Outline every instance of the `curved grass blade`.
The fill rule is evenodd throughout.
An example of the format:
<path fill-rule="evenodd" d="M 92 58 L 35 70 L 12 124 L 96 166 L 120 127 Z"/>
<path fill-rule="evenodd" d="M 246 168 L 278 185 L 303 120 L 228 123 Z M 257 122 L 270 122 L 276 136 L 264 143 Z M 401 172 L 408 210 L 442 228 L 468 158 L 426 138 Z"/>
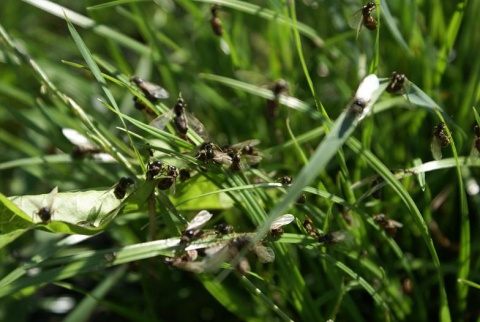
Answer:
<path fill-rule="evenodd" d="M 383 18 L 382 23 L 387 25 L 387 26 L 390 30 L 394 38 L 402 48 L 402 49 L 408 56 L 411 52 L 410 49 L 407 44 L 400 31 L 395 23 L 395 20 L 391 14 L 389 10 L 388 5 L 386 0 L 381 0 L 380 2 L 380 6 Z"/>
<path fill-rule="evenodd" d="M 112 40 L 143 55 L 151 55 L 151 49 L 137 41 L 130 38 L 121 33 L 103 25 L 99 25 L 93 20 L 57 4 L 46 0 L 22 0 L 25 2 L 42 10 L 60 18 L 65 20 L 65 13 L 73 23 L 83 28 L 92 30 L 100 35 Z"/>
<path fill-rule="evenodd" d="M 451 146 L 454 157 L 458 181 L 460 198 L 460 246 L 461 244 L 459 255 L 459 269 L 457 275 L 457 279 L 467 279 L 470 271 L 471 257 L 471 246 L 469 212 L 466 198 L 466 194 L 463 182 L 463 178 L 458 155 L 455 144 L 455 140 L 451 140 Z M 459 312 L 465 310 L 469 289 L 465 284 L 459 283 L 457 286 L 458 308 Z M 435 111 L 443 123 L 444 121 L 442 115 L 439 111 Z M 448 127 L 445 127 L 448 136 L 451 137 L 451 133 Z"/>
<path fill-rule="evenodd" d="M 109 88 L 93 56 L 70 21 L 65 14 L 65 18 L 67 22 L 68 28 L 76 45 L 97 81 L 101 86 L 107 98 L 112 106 L 119 112 L 119 109 L 114 97 Z M 128 136 L 132 146 L 138 158 L 141 159 L 140 155 L 135 146 L 128 132 L 127 131 L 127 136 Z M 101 137 L 101 142 L 108 141 L 100 133 L 96 128 L 96 134 Z M 127 168 L 134 173 L 131 165 L 125 160 L 123 161 L 128 166 Z M 120 119 L 124 127 L 126 127 L 124 120 L 120 116 Z M 116 154 L 120 156 L 120 154 Z"/>
<path fill-rule="evenodd" d="M 443 109 L 422 90 L 412 82 L 409 79 L 410 92 L 408 93 L 408 97 L 411 103 L 418 106 L 423 108 L 429 112 L 435 114 L 438 110 L 442 116 L 444 120 L 448 121 L 448 124 L 454 126 L 456 130 L 460 133 L 466 138 L 466 135 L 462 128 L 458 125 L 455 122 Z"/>
<path fill-rule="evenodd" d="M 438 278 L 440 298 L 440 314 L 445 321 L 451 321 L 448 304 L 447 295 L 439 258 L 438 256 L 427 226 L 420 212 L 415 203 L 404 187 L 400 183 L 393 175 L 389 169 L 369 151 L 364 149 L 358 141 L 352 139 L 348 143 L 349 147 L 357 154 L 363 156 L 372 169 L 384 179 L 403 201 L 410 211 L 415 223 L 420 231 L 429 251 L 436 269 Z"/>
<path fill-rule="evenodd" d="M 101 133 L 98 129 L 91 121 L 89 117 L 81 107 L 71 98 L 58 90 L 54 84 L 49 79 L 46 74 L 34 60 L 26 53 L 15 45 L 1 25 L 0 26 L 0 35 L 7 48 L 13 51 L 23 63 L 29 67 L 34 75 L 42 85 L 46 87 L 50 92 L 72 110 L 74 114 L 78 117 L 83 124 L 99 138 L 99 143 L 105 151 L 114 156 L 129 170 L 133 171 L 131 165 L 120 152 L 119 153 Z"/>
<path fill-rule="evenodd" d="M 13 241 L 27 231 L 33 227 L 30 217 L 5 196 L 0 193 L 0 249 Z"/>
<path fill-rule="evenodd" d="M 360 121 L 355 114 L 351 113 L 349 104 L 332 126 L 330 132 L 322 141 L 315 151 L 308 164 L 304 166 L 285 196 L 277 206 L 271 210 L 267 219 L 263 224 L 258 233 L 256 241 L 260 240 L 266 233 L 274 220 L 284 213 L 289 205 L 298 199 L 304 188 L 324 169 L 331 159 L 343 145 L 351 135 Z M 364 108 L 366 111 L 370 110 L 387 86 L 387 82 L 379 86 L 379 88 L 372 96 L 369 102 Z"/>
<path fill-rule="evenodd" d="M 5 283 L 0 290 L 0 298 L 7 296 L 26 288 L 34 286 L 38 286 L 59 281 L 93 271 L 138 260 L 154 257 L 160 255 L 167 256 L 171 256 L 180 243 L 180 238 L 171 238 L 173 239 L 158 240 L 119 248 L 115 248 L 99 251 L 85 251 L 74 255 L 55 258 L 31 265 L 25 265 L 22 267 L 25 271 L 32 268 L 39 268 L 42 270 L 37 275 L 31 276 L 25 275 L 9 283 Z"/>

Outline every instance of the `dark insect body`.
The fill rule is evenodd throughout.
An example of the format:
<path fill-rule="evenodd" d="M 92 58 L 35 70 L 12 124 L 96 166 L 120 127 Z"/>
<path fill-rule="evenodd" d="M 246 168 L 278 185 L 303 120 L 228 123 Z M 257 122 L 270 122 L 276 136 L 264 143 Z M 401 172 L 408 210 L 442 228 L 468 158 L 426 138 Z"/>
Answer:
<path fill-rule="evenodd" d="M 389 219 L 388 220 L 384 214 L 379 214 L 374 216 L 373 215 L 373 220 L 381 227 L 391 236 L 393 237 L 396 235 L 397 231 L 398 228 L 402 228 L 403 224 L 394 220 Z"/>
<path fill-rule="evenodd" d="M 431 149 L 432 155 L 435 160 L 440 160 L 442 157 L 442 153 L 441 149 L 449 145 L 450 143 L 450 138 L 446 130 L 446 125 L 443 121 L 434 128 L 432 141 L 431 145 Z"/>
<path fill-rule="evenodd" d="M 274 95 L 275 96 L 271 99 L 267 99 L 266 104 L 266 114 L 269 119 L 271 119 L 275 118 L 278 114 L 280 95 L 284 93 L 288 93 L 288 84 L 285 80 L 281 79 L 278 79 L 273 85 L 272 89 L 271 89 Z"/>
<path fill-rule="evenodd" d="M 181 181 L 185 181 L 191 178 L 190 170 L 184 168 L 179 170 L 179 176 Z"/>
<path fill-rule="evenodd" d="M 115 186 L 114 191 L 113 191 L 116 198 L 121 200 L 122 199 L 125 197 L 127 190 L 127 189 L 130 185 L 134 184 L 134 180 L 130 178 L 122 177 L 119 181 Z"/>
<path fill-rule="evenodd" d="M 201 161 L 205 163 L 212 162 L 220 164 L 224 164 L 230 166 L 232 163 L 232 158 L 228 154 L 224 152 L 214 144 L 210 142 L 206 142 L 201 145 L 198 153 L 196 157 L 199 161 Z"/>
<path fill-rule="evenodd" d="M 147 180 L 151 180 L 156 176 L 162 171 L 164 164 L 160 161 L 156 160 L 151 163 L 150 162 L 147 164 L 146 177 Z"/>
<path fill-rule="evenodd" d="M 400 74 L 395 71 L 392 74 L 389 84 L 387 86 L 386 91 L 389 93 L 395 94 L 400 93 L 403 91 L 407 80 L 405 75 L 404 74 Z"/>
<path fill-rule="evenodd" d="M 36 213 L 43 223 L 47 223 L 51 221 L 52 213 L 53 213 L 50 207 L 41 207 L 37 213 Z"/>
<path fill-rule="evenodd" d="M 157 104 L 159 100 L 169 98 L 169 93 L 165 89 L 158 85 L 144 80 L 141 78 L 133 75 L 130 79 L 143 93 L 145 96 L 145 98 L 153 104 Z M 148 114 L 153 115 L 157 114 L 146 104 L 142 100 L 136 96 L 133 97 L 134 103 L 134 107 L 139 110 L 145 110 Z"/>
<path fill-rule="evenodd" d="M 211 14 L 212 18 L 211 16 L 210 22 L 212 30 L 214 33 L 216 35 L 220 37 L 223 35 L 223 29 L 222 22 L 218 16 L 218 12 L 219 6 L 214 4 L 210 7 Z"/>
<path fill-rule="evenodd" d="M 174 166 L 172 166 L 168 165 L 167 170 L 166 177 L 160 179 L 157 186 L 160 190 L 166 190 L 170 188 L 174 185 L 179 174 L 178 169 Z"/>

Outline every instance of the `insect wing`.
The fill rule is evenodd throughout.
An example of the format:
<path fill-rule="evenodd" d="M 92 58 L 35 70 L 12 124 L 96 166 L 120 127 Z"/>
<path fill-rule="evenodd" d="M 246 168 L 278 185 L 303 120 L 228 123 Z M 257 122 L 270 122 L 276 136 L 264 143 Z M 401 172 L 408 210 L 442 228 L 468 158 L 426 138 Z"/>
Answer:
<path fill-rule="evenodd" d="M 49 207 L 47 208 L 52 209 L 53 205 L 53 203 L 58 192 L 58 187 L 55 187 L 49 194 L 46 201 L 44 206 Z"/>
<path fill-rule="evenodd" d="M 56 196 L 58 192 L 58 187 L 55 187 L 44 199 L 42 203 L 42 205 L 37 204 L 37 202 L 32 201 L 38 209 L 38 212 L 34 213 L 40 218 L 42 222 L 49 222 L 51 218 L 51 216 L 53 212 L 53 204 Z"/>
<path fill-rule="evenodd" d="M 204 125 L 195 117 L 190 113 L 189 112 L 185 112 L 188 124 L 190 129 L 197 133 L 202 139 L 207 140 L 208 140 L 208 133 Z"/>
<path fill-rule="evenodd" d="M 173 182 L 169 189 L 169 193 L 172 195 L 174 195 L 176 191 L 176 177 L 171 179 L 173 180 Z"/>
<path fill-rule="evenodd" d="M 206 249 L 205 251 L 206 257 L 202 261 L 202 267 L 205 272 L 213 272 L 219 269 L 220 265 L 224 262 L 228 261 L 232 258 L 232 254 L 230 250 L 230 246 L 227 242 L 222 244 L 216 245 Z"/>
<path fill-rule="evenodd" d="M 332 236 L 332 242 L 335 243 L 341 242 L 349 245 L 352 244 L 353 244 L 354 240 L 353 235 L 345 231 L 339 230 L 341 231 L 335 231 L 330 233 Z"/>
<path fill-rule="evenodd" d="M 439 139 L 435 136 L 434 136 L 432 140 L 431 146 L 430 146 L 433 158 L 438 161 L 442 159 L 441 144 Z"/>
<path fill-rule="evenodd" d="M 390 227 L 401 228 L 403 227 L 403 224 L 397 221 L 393 220 L 389 219 L 391 220 L 388 220 L 388 224 Z"/>
<path fill-rule="evenodd" d="M 205 210 L 202 210 L 197 214 L 187 226 L 185 229 L 185 231 L 196 229 L 198 229 L 205 225 L 212 217 L 212 214 Z"/>
<path fill-rule="evenodd" d="M 286 215 L 281 216 L 275 220 L 273 222 L 271 226 L 270 227 L 271 230 L 276 229 L 277 229 L 283 226 L 292 223 L 295 218 L 294 216 L 290 214 L 286 214 Z"/>
<path fill-rule="evenodd" d="M 198 274 L 204 273 L 205 271 L 203 267 L 202 262 L 184 261 L 180 259 L 175 258 L 172 262 L 171 265 L 176 268 L 179 269 Z"/>
<path fill-rule="evenodd" d="M 230 146 L 230 150 L 231 149 L 235 151 L 242 151 L 245 147 L 249 146 L 253 147 L 258 145 L 259 143 L 260 145 L 260 140 L 256 139 L 253 139 L 249 140 L 237 143 Z"/>
<path fill-rule="evenodd" d="M 163 130 L 169 122 L 173 119 L 174 115 L 174 109 L 172 109 L 167 112 L 159 116 L 150 122 L 149 125 L 156 128 L 160 130 Z"/>
<path fill-rule="evenodd" d="M 135 83 L 144 93 L 146 95 L 150 98 L 159 100 L 160 99 L 164 99 L 169 98 L 169 94 L 165 89 L 158 85 L 142 79 L 137 77 L 132 77 L 132 79 Z"/>
<path fill-rule="evenodd" d="M 364 21 L 364 17 L 362 13 L 362 9 L 358 9 L 360 10 L 355 11 L 350 17 L 348 21 L 349 26 L 354 29 L 356 30 L 356 38 L 358 38 L 358 36 L 362 28 Z"/>
<path fill-rule="evenodd" d="M 226 153 L 215 150 L 214 153 L 214 155 L 212 159 L 214 162 L 222 164 L 229 166 L 232 164 L 232 158 L 227 154 Z"/>
<path fill-rule="evenodd" d="M 261 162 L 262 158 L 262 156 L 258 155 L 242 155 L 242 157 L 248 165 L 253 166 L 257 165 Z"/>
<path fill-rule="evenodd" d="M 374 74 L 370 74 L 363 79 L 358 88 L 355 95 L 355 100 L 360 99 L 364 100 L 366 104 L 367 103 L 368 103 L 372 97 L 373 94 L 379 87 L 380 86 L 378 77 Z"/>
<path fill-rule="evenodd" d="M 269 247 L 267 247 L 263 245 L 258 245 L 253 248 L 254 253 L 258 256 L 259 261 L 262 263 L 266 263 L 273 262 L 275 259 L 275 254 L 273 250 Z"/>

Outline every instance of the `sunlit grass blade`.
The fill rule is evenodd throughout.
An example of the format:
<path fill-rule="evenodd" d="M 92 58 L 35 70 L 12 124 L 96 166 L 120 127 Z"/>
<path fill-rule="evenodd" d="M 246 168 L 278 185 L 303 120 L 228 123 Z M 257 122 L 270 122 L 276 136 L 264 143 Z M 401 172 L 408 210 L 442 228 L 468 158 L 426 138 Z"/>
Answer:
<path fill-rule="evenodd" d="M 350 110 L 349 104 L 332 126 L 330 132 L 321 142 L 310 159 L 308 164 L 302 168 L 292 186 L 288 189 L 288 193 L 284 196 L 276 207 L 271 210 L 266 221 L 262 226 L 258 234 L 258 238 L 266 233 L 272 222 L 286 210 L 290 203 L 294 202 L 300 195 L 303 188 L 313 181 L 317 174 L 324 169 L 331 159 L 344 144 L 360 122 Z M 366 111 L 370 110 L 388 84 L 382 84 L 378 90 L 373 95 L 371 99 L 365 107 Z"/>
<path fill-rule="evenodd" d="M 480 289 L 480 284 L 475 283 L 471 281 L 463 279 L 458 279 L 459 284 L 460 283 L 463 283 L 467 285 L 475 288 Z"/>
<path fill-rule="evenodd" d="M 67 16 L 65 18 L 67 22 L 68 27 L 73 39 L 79 50 L 97 81 L 101 86 L 111 106 L 112 106 L 118 111 L 119 109 L 116 103 L 115 99 L 106 82 L 93 56 L 70 21 Z M 129 170 L 133 170 L 131 166 L 120 153 L 114 153 L 119 157 L 120 157 L 123 163 L 127 165 Z M 94 128 L 97 136 L 99 136 L 101 142 L 108 142 L 104 137 L 99 131 Z M 139 158 L 139 154 L 134 145 L 133 144 L 133 148 Z M 123 119 L 121 119 L 124 126 L 125 126 Z M 131 139 L 130 137 L 130 142 L 132 142 Z M 113 148 L 112 146 L 109 147 Z"/>
<path fill-rule="evenodd" d="M 46 0 L 21 0 L 27 3 L 62 19 L 65 19 L 65 15 L 69 18 L 71 22 L 83 28 L 90 28 L 97 33 L 136 51 L 139 53 L 148 55 L 152 52 L 148 47 L 128 37 L 121 33 L 103 25 L 99 25 L 93 20 L 57 4 Z"/>
<path fill-rule="evenodd" d="M 127 263 L 138 260 L 154 257 L 159 255 L 170 256 L 180 242 L 180 238 L 171 238 L 173 239 L 160 240 L 128 246 L 121 248 L 109 249 L 105 249 L 101 251 L 84 251 L 71 256 L 66 256 L 47 260 L 37 265 L 33 265 L 29 268 L 37 267 L 41 267 L 42 271 L 34 276 L 24 276 L 9 283 L 4 285 L 0 291 L 0 297 L 3 297 L 31 286 L 36 286 L 63 280 L 74 276 L 112 266 Z"/>
<path fill-rule="evenodd" d="M 290 12 L 291 18 L 293 22 L 292 27 L 294 33 L 295 41 L 297 52 L 299 57 L 303 72 L 308 84 L 312 95 L 315 99 L 315 104 L 317 105 L 317 109 L 320 110 L 323 116 L 328 119 L 328 115 L 322 103 L 317 99 L 317 95 L 315 93 L 315 89 L 307 67 L 307 66 L 303 52 L 302 45 L 299 34 L 299 23 L 297 20 L 296 10 L 295 3 L 290 4 Z"/>
<path fill-rule="evenodd" d="M 410 54 L 410 49 L 407 44 L 400 31 L 395 23 L 395 19 L 392 15 L 390 11 L 388 6 L 387 1 L 383 0 L 380 1 L 380 5 L 382 16 L 382 24 L 386 25 L 389 29 L 393 36 L 393 37 L 401 47 L 402 49 L 407 55 Z"/>

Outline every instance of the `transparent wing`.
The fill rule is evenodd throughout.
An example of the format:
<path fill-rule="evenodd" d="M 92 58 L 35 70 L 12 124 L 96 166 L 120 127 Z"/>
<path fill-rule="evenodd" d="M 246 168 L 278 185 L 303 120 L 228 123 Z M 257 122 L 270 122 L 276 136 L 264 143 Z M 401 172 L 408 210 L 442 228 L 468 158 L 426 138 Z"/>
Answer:
<path fill-rule="evenodd" d="M 183 261 L 179 259 L 175 259 L 172 263 L 172 266 L 176 267 L 177 269 L 181 269 L 187 271 L 198 274 L 204 273 L 205 271 L 202 262 L 187 261 Z"/>
<path fill-rule="evenodd" d="M 53 206 L 53 203 L 58 192 L 58 187 L 55 187 L 49 194 L 46 200 L 44 205 L 43 206 L 49 207 L 51 210 Z"/>
<path fill-rule="evenodd" d="M 156 84 L 145 81 L 144 82 L 144 87 L 147 92 L 148 90 L 149 95 L 157 99 L 164 99 L 169 98 L 169 94 L 165 89 L 160 86 Z"/>
<path fill-rule="evenodd" d="M 433 158 L 435 159 L 433 160 L 440 160 L 442 159 L 441 144 L 438 138 L 434 136 L 432 140 L 431 146 L 430 146 Z"/>
<path fill-rule="evenodd" d="M 359 34 L 362 28 L 364 19 L 362 12 L 362 9 L 360 9 L 356 11 L 349 17 L 348 22 L 348 24 L 351 28 L 356 29 L 357 33 L 356 34 L 357 39 Z"/>
<path fill-rule="evenodd" d="M 250 139 L 252 140 L 248 140 L 231 145 L 230 148 L 236 150 L 240 151 L 241 150 L 245 147 L 250 146 L 254 147 L 260 144 L 260 140 L 256 139 Z"/>
<path fill-rule="evenodd" d="M 333 243 L 342 242 L 348 244 L 353 244 L 354 239 L 352 234 L 348 232 L 340 230 L 341 231 L 335 231 L 330 233 L 332 236 L 332 241 Z"/>
<path fill-rule="evenodd" d="M 213 272 L 219 269 L 220 265 L 224 262 L 228 261 L 232 258 L 230 250 L 230 245 L 227 243 L 216 245 L 206 249 L 205 251 L 206 257 L 201 261 L 202 267 L 204 272 Z"/>
<path fill-rule="evenodd" d="M 208 133 L 204 125 L 195 117 L 190 113 L 189 112 L 185 112 L 189 128 L 195 132 L 203 139 L 208 142 Z"/>
<path fill-rule="evenodd" d="M 229 166 L 232 164 L 232 158 L 227 154 L 219 151 L 215 151 L 213 158 L 213 160 L 214 162 L 223 164 Z"/>
<path fill-rule="evenodd" d="M 259 261 L 262 263 L 266 263 L 273 262 L 275 259 L 275 254 L 272 248 L 259 244 L 261 245 L 256 245 L 253 249 L 254 253 L 258 256 Z"/>
<path fill-rule="evenodd" d="M 187 226 L 185 229 L 186 230 L 198 229 L 202 227 L 204 225 L 212 218 L 212 214 L 205 210 L 202 210 L 197 214 Z"/>
<path fill-rule="evenodd" d="M 228 243 L 219 243 L 221 244 L 214 245 L 206 249 L 205 250 L 205 255 L 208 257 L 217 256 L 222 253 L 225 249 L 228 249 L 229 245 Z"/>
<path fill-rule="evenodd" d="M 160 130 L 163 130 L 169 122 L 173 119 L 174 115 L 174 109 L 172 109 L 167 112 L 159 116 L 150 122 L 149 125 L 156 128 Z"/>
<path fill-rule="evenodd" d="M 276 229 L 288 224 L 290 224 L 296 218 L 291 214 L 287 214 L 280 216 L 280 217 L 273 221 L 272 226 L 271 224 L 270 229 Z"/>
<path fill-rule="evenodd" d="M 391 227 L 402 228 L 403 226 L 403 224 L 397 221 L 393 220 L 389 220 L 389 225 L 393 226 Z"/>
<path fill-rule="evenodd" d="M 144 80 L 138 77 L 132 77 L 131 80 L 147 95 L 154 99 L 165 99 L 169 97 L 169 93 L 162 87 L 154 83 L 147 81 Z"/>
<path fill-rule="evenodd" d="M 250 165 L 256 165 L 261 162 L 262 158 L 262 156 L 258 155 L 248 155 L 242 154 L 242 159 L 244 159 L 247 164 Z"/>
<path fill-rule="evenodd" d="M 174 195 L 176 191 L 176 177 L 175 179 L 174 177 L 173 182 L 170 188 L 169 187 L 169 191 L 170 195 Z"/>

